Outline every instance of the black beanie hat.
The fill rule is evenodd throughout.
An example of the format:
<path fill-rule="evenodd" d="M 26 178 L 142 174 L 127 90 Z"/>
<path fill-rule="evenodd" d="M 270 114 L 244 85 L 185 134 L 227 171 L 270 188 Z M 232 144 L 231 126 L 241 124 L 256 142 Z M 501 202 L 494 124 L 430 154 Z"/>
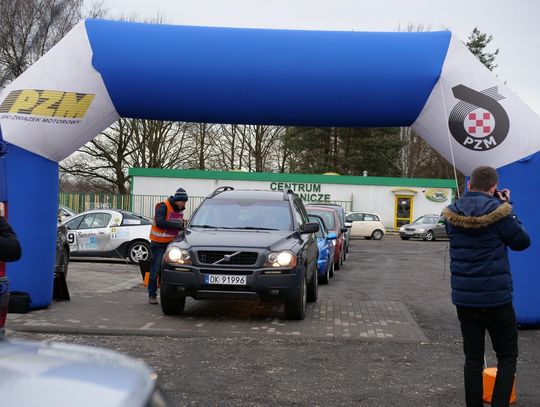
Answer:
<path fill-rule="evenodd" d="M 173 197 L 173 200 L 176 201 L 188 201 L 188 195 L 184 189 L 182 188 L 178 188 Z"/>

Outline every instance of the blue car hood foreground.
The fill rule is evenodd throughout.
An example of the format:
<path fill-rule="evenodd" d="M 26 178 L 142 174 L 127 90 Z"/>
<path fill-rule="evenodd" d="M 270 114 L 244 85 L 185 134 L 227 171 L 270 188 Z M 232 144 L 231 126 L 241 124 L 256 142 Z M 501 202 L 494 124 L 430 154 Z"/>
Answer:
<path fill-rule="evenodd" d="M 142 362 L 112 351 L 75 345 L 52 343 L 18 342 L 0 339 L 0 396 L 1 404 L 7 406 L 101 406 L 142 406 L 146 404 L 155 386 L 155 374 Z"/>

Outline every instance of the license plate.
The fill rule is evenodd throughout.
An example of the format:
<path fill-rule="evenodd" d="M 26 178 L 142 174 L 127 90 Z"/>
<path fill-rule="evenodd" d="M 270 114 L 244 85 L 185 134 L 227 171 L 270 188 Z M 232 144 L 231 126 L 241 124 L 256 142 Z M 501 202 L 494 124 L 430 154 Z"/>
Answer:
<path fill-rule="evenodd" d="M 414 234 L 413 233 L 412 231 L 406 231 L 405 234 L 410 235 Z"/>
<path fill-rule="evenodd" d="M 247 276 L 229 275 L 205 275 L 205 283 L 209 285 L 246 285 L 247 281 Z"/>

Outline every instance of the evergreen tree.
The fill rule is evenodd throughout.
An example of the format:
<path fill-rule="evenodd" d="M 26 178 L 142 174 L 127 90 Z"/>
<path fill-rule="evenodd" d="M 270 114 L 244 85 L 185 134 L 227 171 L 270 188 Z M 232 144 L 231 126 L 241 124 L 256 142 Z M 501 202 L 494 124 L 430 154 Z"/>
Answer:
<path fill-rule="evenodd" d="M 467 48 L 491 71 L 498 66 L 494 63 L 495 59 L 499 52 L 498 48 L 493 52 L 486 52 L 487 47 L 493 39 L 493 35 L 489 34 L 483 33 L 476 27 L 475 27 L 470 35 L 466 44 Z"/>

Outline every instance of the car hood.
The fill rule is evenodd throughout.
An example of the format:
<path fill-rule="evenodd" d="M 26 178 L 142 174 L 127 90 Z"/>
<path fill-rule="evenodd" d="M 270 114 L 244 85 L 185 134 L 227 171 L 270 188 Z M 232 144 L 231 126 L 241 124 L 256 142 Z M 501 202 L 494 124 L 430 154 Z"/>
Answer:
<path fill-rule="evenodd" d="M 97 403 L 101 406 L 142 406 L 149 397 L 155 385 L 155 375 L 144 363 L 112 351 L 82 346 L 57 343 L 43 343 L 12 341 L 0 338 L 0 390 L 2 405 L 18 405 L 63 406 L 71 405 L 82 406 L 93 406 Z"/>
<path fill-rule="evenodd" d="M 266 248 L 270 250 L 276 250 L 284 248 L 290 248 L 296 241 L 300 239 L 300 235 L 296 232 L 290 231 L 241 230 L 205 229 L 194 229 L 188 228 L 174 243 L 182 248 L 197 247 L 211 247 Z"/>

